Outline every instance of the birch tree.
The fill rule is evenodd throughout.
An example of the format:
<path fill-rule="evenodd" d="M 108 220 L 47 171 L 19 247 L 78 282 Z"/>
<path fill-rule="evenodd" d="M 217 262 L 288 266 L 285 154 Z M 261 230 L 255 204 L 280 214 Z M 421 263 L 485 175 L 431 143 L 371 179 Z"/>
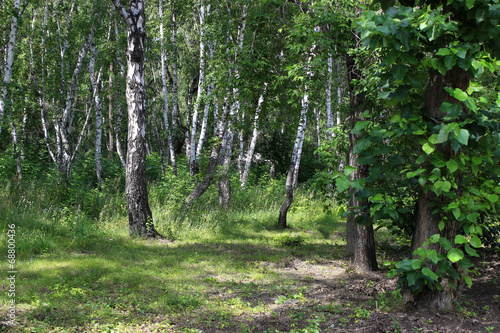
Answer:
<path fill-rule="evenodd" d="M 88 68 L 90 80 L 92 88 L 93 97 L 96 119 L 96 127 L 95 150 L 95 155 L 96 173 L 99 184 L 104 184 L 104 174 L 102 164 L 102 126 L 103 122 L 102 113 L 102 102 L 100 96 L 100 88 L 99 88 L 101 77 L 102 71 L 102 67 L 99 72 L 96 78 L 95 73 L 95 65 L 97 54 L 95 43 L 95 39 L 93 37 L 90 48 L 91 52 Z"/>
<path fill-rule="evenodd" d="M 169 105 L 167 89 L 167 78 L 166 57 L 166 53 L 164 45 L 164 38 L 163 15 L 163 0 L 160 0 L 158 10 L 160 22 L 160 41 L 161 63 L 162 90 L 163 96 L 163 112 L 164 124 L 167 135 L 168 147 L 169 154 L 172 165 L 173 174 L 177 176 L 177 166 L 174 148 L 173 149 L 172 133 L 168 116 L 168 111 Z"/>
<path fill-rule="evenodd" d="M 264 87 L 263 91 L 260 95 L 258 101 L 254 119 L 254 123 L 252 135 L 249 145 L 245 160 L 245 165 L 241 181 L 241 187 L 245 190 L 248 179 L 251 164 L 254 154 L 257 142 L 259 131 L 259 121 L 260 113 L 262 109 L 262 105 L 264 101 L 264 97 L 266 93 L 268 84 L 264 82 Z"/>
<path fill-rule="evenodd" d="M 133 0 L 129 1 L 128 9 L 122 4 L 121 0 L 111 0 L 127 26 L 127 81 L 126 92 L 128 111 L 128 139 L 126 169 L 126 189 L 127 207 L 129 218 L 129 235 L 151 238 L 161 237 L 154 227 L 152 213 L 149 206 L 145 172 L 146 152 L 146 121 L 145 98 L 146 89 L 144 78 L 144 58 L 146 34 L 145 0 Z"/>
<path fill-rule="evenodd" d="M 4 75 L 2 82 L 1 92 L 0 99 L 0 133 L 1 135 L 3 121 L 5 112 L 5 105 L 7 97 L 8 92 L 7 87 L 11 83 L 12 75 L 12 71 L 14 60 L 14 56 L 16 43 L 16 39 L 18 26 L 18 17 L 20 14 L 20 0 L 15 0 L 13 6 L 13 12 L 11 24 L 10 29 L 9 38 L 6 55 L 6 59 L 5 64 L 3 69 Z"/>
<path fill-rule="evenodd" d="M 287 228 L 287 213 L 293 201 L 294 196 L 294 192 L 297 182 L 300 163 L 300 158 L 305 134 L 306 118 L 309 102 L 309 95 L 306 90 L 301 101 L 302 106 L 298 125 L 296 138 L 292 152 L 290 165 L 288 170 L 285 188 L 285 199 L 280 208 L 278 223 L 278 227 L 283 228 Z"/>
<path fill-rule="evenodd" d="M 196 135 L 198 123 L 198 116 L 200 105 L 202 100 L 204 87 L 205 69 L 205 12 L 209 13 L 210 6 L 205 7 L 204 0 L 200 0 L 199 13 L 200 36 L 199 53 L 200 60 L 199 67 L 199 73 L 197 95 L 193 110 L 192 119 L 191 131 L 189 143 L 190 144 L 189 157 L 189 161 L 190 173 L 192 176 L 196 175 L 199 171 L 198 163 L 196 157 Z"/>

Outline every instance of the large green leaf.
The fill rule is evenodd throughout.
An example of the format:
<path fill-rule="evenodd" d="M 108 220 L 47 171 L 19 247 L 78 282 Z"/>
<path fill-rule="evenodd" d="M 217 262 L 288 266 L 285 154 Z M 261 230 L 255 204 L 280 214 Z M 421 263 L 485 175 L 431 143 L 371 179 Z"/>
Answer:
<path fill-rule="evenodd" d="M 427 267 L 425 267 L 422 269 L 422 273 L 427 276 L 431 278 L 432 280 L 437 281 L 438 279 L 438 275 L 436 274 L 431 270 Z"/>
<path fill-rule="evenodd" d="M 458 249 L 454 248 L 448 252 L 447 257 L 451 262 L 456 262 L 464 258 L 464 252 Z"/>
<path fill-rule="evenodd" d="M 346 190 L 350 187 L 350 182 L 347 178 L 343 177 L 340 177 L 335 180 L 337 189 L 340 193 L 345 191 Z"/>

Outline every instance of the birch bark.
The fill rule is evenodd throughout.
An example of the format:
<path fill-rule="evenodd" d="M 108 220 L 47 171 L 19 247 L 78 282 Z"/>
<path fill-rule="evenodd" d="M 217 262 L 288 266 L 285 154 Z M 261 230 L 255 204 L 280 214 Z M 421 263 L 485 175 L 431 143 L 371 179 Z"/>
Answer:
<path fill-rule="evenodd" d="M 93 97 L 95 110 L 96 120 L 95 156 L 96 173 L 99 184 L 104 184 L 104 174 L 102 164 L 102 123 L 103 125 L 102 116 L 102 102 L 100 96 L 100 91 L 99 87 L 101 76 L 102 68 L 99 72 L 96 79 L 95 72 L 95 65 L 97 54 L 95 43 L 94 39 L 92 39 L 90 47 L 91 53 L 88 67 L 90 80 L 93 92 Z"/>
<path fill-rule="evenodd" d="M 11 24 L 5 64 L 4 69 L 3 68 L 4 74 L 3 81 L 0 98 L 0 133 L 1 135 L 3 121 L 5 112 L 5 102 L 8 97 L 7 94 L 8 94 L 7 87 L 11 82 L 12 74 L 12 69 L 14 61 L 14 56 L 18 24 L 18 20 L 17 15 L 19 14 L 20 6 L 20 0 L 14 0 L 14 11 L 17 13 L 12 15 L 12 19 Z"/>
<path fill-rule="evenodd" d="M 285 188 L 286 194 L 285 201 L 281 204 L 278 222 L 278 227 L 283 228 L 287 228 L 287 213 L 293 201 L 294 195 L 294 190 L 297 182 L 300 163 L 300 155 L 302 151 L 302 146 L 304 138 L 306 122 L 306 116 L 308 109 L 308 100 L 309 96 L 306 90 L 301 102 L 302 106 L 296 138 L 292 152 L 291 161 L 287 176 Z"/>
<path fill-rule="evenodd" d="M 159 0 L 160 36 L 161 58 L 162 80 L 163 106 L 163 114 L 165 129 L 167 133 L 167 137 L 169 153 L 172 166 L 173 175 L 177 176 L 177 167 L 175 154 L 173 146 L 172 134 L 168 117 L 168 107 L 169 105 L 167 89 L 167 84 L 166 53 L 164 45 L 163 13 L 163 0 Z"/>
<path fill-rule="evenodd" d="M 123 109 L 121 103 L 118 102 L 117 112 L 116 116 L 117 116 L 115 127 L 115 135 L 116 151 L 125 170 L 126 168 L 126 159 L 122 145 L 121 134 L 120 136 L 121 130 L 121 126 L 123 115 Z M 122 60 L 121 59 L 120 52 L 118 49 L 116 52 L 116 59 L 119 66 L 120 74 L 121 78 L 125 76 L 125 68 Z M 118 28 L 116 22 L 114 22 L 116 40 L 118 40 L 119 33 L 118 32 Z M 120 89 L 118 89 L 116 93 L 120 93 Z"/>
<path fill-rule="evenodd" d="M 198 121 L 198 116 L 201 100 L 203 96 L 204 83 L 205 69 L 205 9 L 204 0 L 200 0 L 199 20 L 200 28 L 200 43 L 199 48 L 200 60 L 199 77 L 198 82 L 197 95 L 193 110 L 192 118 L 191 133 L 189 143 L 190 144 L 189 159 L 190 172 L 191 176 L 195 175 L 199 172 L 199 168 L 196 156 L 196 136 Z M 207 14 L 210 7 L 207 5 Z"/>
<path fill-rule="evenodd" d="M 264 96 L 266 92 L 268 83 L 264 83 L 264 89 L 259 97 L 255 115 L 254 120 L 254 126 L 251 139 L 247 153 L 245 161 L 245 165 L 242 177 L 241 186 L 245 190 L 248 179 L 249 172 L 255 149 L 259 132 L 259 118 L 262 107 L 264 100 Z"/>
<path fill-rule="evenodd" d="M 154 227 L 152 213 L 149 206 L 145 172 L 146 150 L 146 121 L 145 98 L 146 89 L 144 78 L 144 57 L 146 37 L 145 14 L 145 0 L 129 0 L 127 10 L 120 0 L 111 0 L 121 15 L 127 27 L 127 84 L 126 91 L 128 110 L 128 139 L 126 173 L 126 189 L 127 207 L 129 218 L 129 235 L 150 238 L 161 237 Z"/>

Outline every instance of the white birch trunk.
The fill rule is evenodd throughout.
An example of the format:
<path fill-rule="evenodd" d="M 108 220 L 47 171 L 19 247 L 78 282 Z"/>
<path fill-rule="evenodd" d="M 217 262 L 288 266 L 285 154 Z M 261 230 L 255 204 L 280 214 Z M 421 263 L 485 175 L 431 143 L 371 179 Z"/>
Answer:
<path fill-rule="evenodd" d="M 280 212 L 278 222 L 278 226 L 281 228 L 287 228 L 287 224 L 286 219 L 288 210 L 293 201 L 293 196 L 298 177 L 298 173 L 300 164 L 300 160 L 305 133 L 306 118 L 306 114 L 308 110 L 308 93 L 306 92 L 302 99 L 302 106 L 296 138 L 292 152 L 291 161 L 286 182 L 286 198 L 280 208 Z"/>
<path fill-rule="evenodd" d="M 172 166 L 173 174 L 177 177 L 177 167 L 175 154 L 173 146 L 172 135 L 169 121 L 168 116 L 168 107 L 169 105 L 167 87 L 166 60 L 166 54 L 164 46 L 164 40 L 163 17 L 163 1 L 159 0 L 159 8 L 160 30 L 160 36 L 161 58 L 162 80 L 163 104 L 163 114 L 165 129 L 167 133 L 167 137 L 169 153 Z"/>
<path fill-rule="evenodd" d="M 176 20 L 175 13 L 172 13 L 172 42 L 171 40 L 173 50 L 171 59 L 172 67 L 172 123 L 173 127 L 172 130 L 178 128 L 180 120 L 179 116 L 178 97 L 178 81 L 177 58 L 177 25 Z"/>
<path fill-rule="evenodd" d="M 92 28 L 90 35 L 85 42 L 79 53 L 78 58 L 68 89 L 62 113 L 58 126 L 61 143 L 62 153 L 59 167 L 60 173 L 65 175 L 66 179 L 69 179 L 71 171 L 71 157 L 72 157 L 70 132 L 72 127 L 72 107 L 76 91 L 78 88 L 78 78 L 91 41 L 93 40 L 94 28 Z"/>
<path fill-rule="evenodd" d="M 115 140 L 117 153 L 120 159 L 122 165 L 125 170 L 126 168 L 126 159 L 124 151 L 122 146 L 121 133 L 121 127 L 123 116 L 123 109 L 121 103 L 118 103 L 117 112 L 116 116 L 117 116 L 115 127 Z M 122 60 L 121 59 L 120 52 L 121 51 L 117 50 L 116 55 L 116 59 L 119 66 L 120 74 L 121 78 L 125 76 L 125 68 Z M 114 22 L 116 41 L 119 37 L 118 28 L 116 22 Z"/>
<path fill-rule="evenodd" d="M 189 158 L 190 174 L 193 176 L 198 173 L 199 169 L 196 157 L 196 136 L 198 121 L 198 117 L 199 109 L 202 97 L 203 96 L 205 68 L 205 22 L 204 24 L 205 16 L 205 11 L 204 0 L 200 0 L 199 22 L 200 26 L 200 62 L 199 75 L 197 95 L 193 110 L 192 119 L 191 132 L 189 144 L 190 144 Z"/>
<path fill-rule="evenodd" d="M 208 85 L 207 89 L 206 100 L 205 98 L 204 114 L 200 131 L 200 135 L 196 151 L 196 160 L 200 160 L 199 159 L 201 152 L 206 135 L 208 123 L 208 118 L 210 106 L 210 97 L 214 88 L 214 84 L 212 80 Z M 213 43 L 208 43 L 209 55 L 210 59 L 213 59 L 214 51 Z"/>
<path fill-rule="evenodd" d="M 251 139 L 245 161 L 245 165 L 242 177 L 241 183 L 241 187 L 245 190 L 248 179 L 249 172 L 255 149 L 259 132 L 259 118 L 262 107 L 264 100 L 264 96 L 266 92 L 267 88 L 267 83 L 264 83 L 264 90 L 259 97 L 256 111 L 254 119 L 254 126 Z"/>
<path fill-rule="evenodd" d="M 146 35 L 146 29 L 145 0 L 129 0 L 127 10 L 120 0 L 113 0 L 114 5 L 127 25 L 127 83 L 126 92 L 128 111 L 128 130 L 126 174 L 126 195 L 129 220 L 129 235 L 150 238 L 161 237 L 154 227 L 152 213 L 149 206 L 145 170 L 146 172 L 146 118 L 145 101 L 146 89 L 144 77 L 144 63 Z"/>
<path fill-rule="evenodd" d="M 0 134 L 1 134 L 3 122 L 5 111 L 5 102 L 7 98 L 7 85 L 11 83 L 12 73 L 12 69 L 14 61 L 14 53 L 15 49 L 17 32 L 18 24 L 18 20 L 16 15 L 12 15 L 11 27 L 10 28 L 9 40 L 7 48 L 6 60 L 5 65 L 3 70 L 4 72 L 3 82 L 0 97 Z M 14 10 L 19 14 L 20 4 L 20 0 L 15 0 L 13 6 L 14 4 Z"/>
<path fill-rule="evenodd" d="M 90 48 L 91 52 L 90 59 L 88 67 L 90 80 L 93 92 L 93 97 L 95 110 L 96 120 L 95 154 L 96 174 L 99 184 L 104 184 L 104 174 L 102 164 L 102 119 L 102 102 L 100 96 L 100 91 L 99 87 L 101 76 L 101 70 L 100 70 L 96 79 L 95 74 L 95 65 L 97 54 L 94 40 L 92 40 Z"/>
<path fill-rule="evenodd" d="M 333 121 L 332 108 L 332 85 L 333 61 L 332 54 L 329 54 L 328 58 L 328 62 L 327 79 L 325 91 L 326 97 L 326 114 L 327 140 L 330 141 L 332 140 L 332 133 L 331 129 L 334 125 Z"/>

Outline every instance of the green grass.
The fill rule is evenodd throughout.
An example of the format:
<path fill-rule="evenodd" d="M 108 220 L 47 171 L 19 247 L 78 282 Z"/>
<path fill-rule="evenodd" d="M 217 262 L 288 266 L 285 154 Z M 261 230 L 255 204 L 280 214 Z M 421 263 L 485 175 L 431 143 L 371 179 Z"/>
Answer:
<path fill-rule="evenodd" d="M 129 239 L 127 221 L 123 209 L 123 193 L 95 194 L 104 198 L 104 202 L 95 207 L 100 211 L 87 214 L 88 208 L 69 204 L 61 204 L 62 200 L 53 198 L 58 187 L 39 189 L 35 186 L 17 187 L 7 183 L 0 197 L 0 247 L 5 254 L 7 246 L 6 228 L 10 224 L 16 224 L 16 298 L 19 326 L 13 331 L 26 332 L 73 332 L 82 327 L 86 331 L 134 332 L 145 327 L 153 331 L 194 331 L 198 328 L 243 331 L 252 327 L 253 316 L 274 316 L 274 308 L 287 301 L 304 302 L 300 288 L 308 288 L 289 277 L 285 277 L 267 265 L 279 265 L 288 258 L 301 257 L 313 262 L 341 257 L 341 244 L 330 236 L 339 233 L 345 228 L 335 215 L 326 212 L 320 199 L 299 191 L 289 217 L 290 230 L 276 230 L 277 212 L 283 196 L 278 184 L 241 191 L 234 187 L 232 208 L 228 211 L 220 212 L 213 189 L 188 210 L 176 203 L 177 198 L 163 195 L 167 190 L 160 184 L 153 184 L 150 189 L 153 214 L 156 226 L 161 233 L 175 237 L 175 242 Z M 4 305 L 8 301 L 7 294 L 2 292 L 0 300 Z"/>

